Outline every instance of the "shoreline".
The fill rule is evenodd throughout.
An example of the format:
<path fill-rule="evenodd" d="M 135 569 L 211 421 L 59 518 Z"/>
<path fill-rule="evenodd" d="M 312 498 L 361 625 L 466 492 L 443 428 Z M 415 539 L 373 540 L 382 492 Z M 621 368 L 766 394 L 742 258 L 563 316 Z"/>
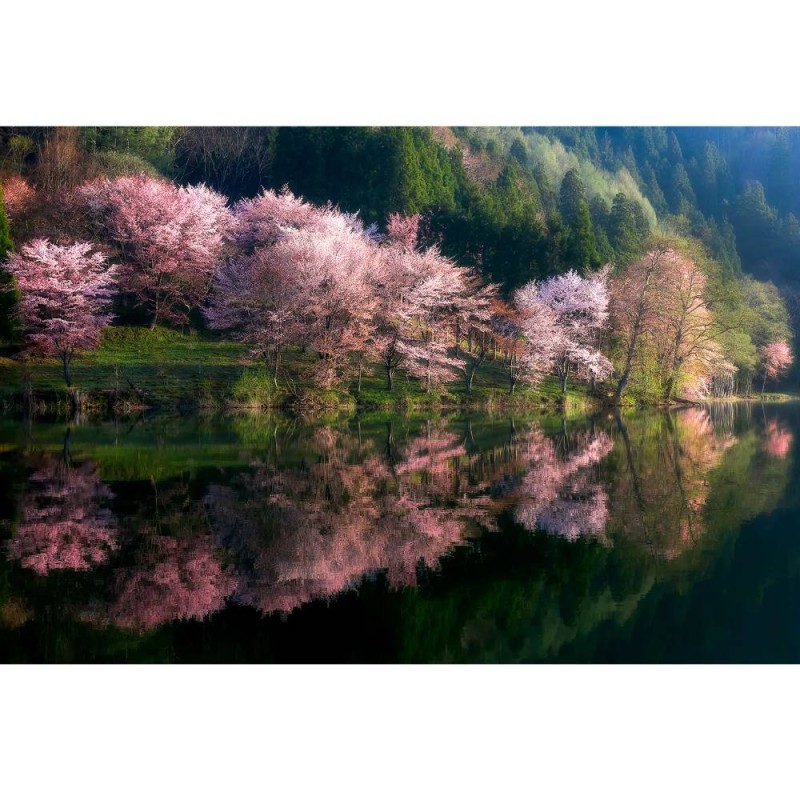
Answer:
<path fill-rule="evenodd" d="M 395 413 L 400 415 L 430 412 L 442 413 L 467 412 L 504 413 L 511 412 L 591 415 L 606 412 L 657 410 L 667 411 L 708 405 L 789 403 L 800 401 L 800 395 L 777 393 L 696 400 L 678 399 L 670 403 L 609 403 L 606 396 L 575 394 L 553 397 L 530 390 L 513 394 L 500 392 L 496 387 L 485 388 L 472 397 L 449 394 L 432 396 L 399 394 L 382 402 L 371 399 L 365 401 L 352 394 L 341 392 L 311 392 L 299 397 L 279 393 L 268 401 L 238 401 L 228 396 L 165 399 L 146 392 L 74 387 L 60 390 L 45 389 L 29 392 L 13 391 L 0 397 L 0 416 L 39 416 L 121 418 L 148 413 L 175 413 L 187 416 L 211 413 L 264 415 L 277 412 L 297 417 L 343 413 Z"/>

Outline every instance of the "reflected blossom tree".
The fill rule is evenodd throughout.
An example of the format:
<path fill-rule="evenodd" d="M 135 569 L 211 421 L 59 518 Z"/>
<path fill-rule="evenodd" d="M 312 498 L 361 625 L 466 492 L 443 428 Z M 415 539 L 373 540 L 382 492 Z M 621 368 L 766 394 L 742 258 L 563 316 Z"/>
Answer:
<path fill-rule="evenodd" d="M 117 593 L 104 618 L 117 627 L 138 631 L 150 630 L 176 620 L 201 620 L 223 607 L 226 599 L 235 590 L 235 579 L 231 572 L 223 566 L 218 548 L 214 547 L 210 536 L 201 534 L 192 536 L 151 536 L 147 549 L 135 567 L 121 571 L 117 577 Z"/>
<path fill-rule="evenodd" d="M 786 458 L 790 451 L 793 443 L 793 436 L 792 432 L 775 420 L 771 420 L 767 425 L 765 434 L 764 449 L 766 453 L 773 457 L 781 459 Z"/>
<path fill-rule="evenodd" d="M 107 562 L 110 555 L 119 548 L 118 524 L 115 516 L 108 506 L 113 496 L 108 486 L 100 481 L 97 466 L 90 460 L 74 466 L 67 459 L 68 448 L 63 459 L 47 455 L 28 480 L 28 486 L 22 498 L 20 522 L 7 546 L 8 555 L 41 576 L 59 570 L 87 571 Z"/>
<path fill-rule="evenodd" d="M 443 440 L 436 431 L 426 433 L 424 446 L 412 443 L 408 460 L 402 460 L 393 470 L 383 456 L 326 426 L 315 433 L 315 445 L 321 459 L 306 470 L 277 470 L 261 464 L 236 493 L 231 487 L 211 487 L 206 500 L 217 542 L 238 555 L 240 581 L 235 597 L 240 602 L 258 607 L 263 613 L 288 612 L 311 600 L 329 598 L 357 585 L 367 576 L 382 571 L 391 586 L 414 585 L 420 564 L 433 569 L 445 554 L 466 538 L 470 511 L 437 505 L 423 476 L 448 471 L 444 466 L 465 451 L 452 440 Z"/>
<path fill-rule="evenodd" d="M 573 542 L 582 535 L 603 539 L 608 515 L 608 499 L 604 488 L 592 478 L 589 468 L 598 463 L 613 450 L 613 441 L 604 433 L 583 433 L 578 436 L 575 448 L 566 458 L 559 458 L 554 441 L 535 428 L 525 434 L 522 443 L 522 456 L 527 469 L 519 487 L 514 493 L 516 504 L 514 511 L 515 520 L 530 530 L 540 529 Z"/>

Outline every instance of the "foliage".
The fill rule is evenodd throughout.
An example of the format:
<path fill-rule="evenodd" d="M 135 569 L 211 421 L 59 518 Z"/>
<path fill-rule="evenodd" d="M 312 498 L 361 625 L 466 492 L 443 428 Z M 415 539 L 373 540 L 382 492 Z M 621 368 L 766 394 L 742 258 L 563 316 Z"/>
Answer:
<path fill-rule="evenodd" d="M 29 352 L 36 355 L 60 357 L 67 386 L 71 386 L 70 365 L 76 353 L 95 348 L 99 345 L 100 333 L 112 320 L 109 310 L 116 273 L 115 267 L 108 268 L 102 253 L 92 252 L 93 244 L 86 242 L 78 242 L 69 246 L 60 246 L 41 239 L 22 246 L 19 253 L 11 256 L 8 261 L 8 268 L 16 280 L 21 294 L 17 312 Z"/>
<path fill-rule="evenodd" d="M 119 281 L 123 291 L 131 294 L 150 314 L 152 327 L 162 320 L 178 324 L 187 322 L 189 312 L 201 302 L 207 293 L 214 271 L 221 256 L 225 238 L 231 223 L 226 198 L 204 186 L 177 187 L 166 181 L 140 174 L 90 182 L 81 188 L 79 195 L 105 237 L 115 245 L 120 262 Z"/>
<path fill-rule="evenodd" d="M 10 340 L 14 333 L 12 314 L 17 299 L 11 273 L 7 270 L 5 263 L 9 255 L 14 249 L 4 195 L 3 184 L 0 180 L 0 339 Z"/>

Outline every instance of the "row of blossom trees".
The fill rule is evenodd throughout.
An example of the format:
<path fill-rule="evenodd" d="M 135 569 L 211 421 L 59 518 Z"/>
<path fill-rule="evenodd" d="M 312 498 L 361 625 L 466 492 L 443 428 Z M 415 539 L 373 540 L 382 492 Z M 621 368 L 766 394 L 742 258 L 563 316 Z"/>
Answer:
<path fill-rule="evenodd" d="M 223 262 L 214 281 L 206 314 L 209 324 L 248 343 L 271 363 L 277 384 L 282 351 L 290 344 L 310 350 L 318 355 L 315 371 L 318 384 L 329 387 L 363 369 L 365 363 L 380 363 L 390 390 L 398 367 L 421 382 L 427 390 L 460 378 L 469 394 L 476 374 L 487 359 L 501 354 L 508 371 L 511 392 L 520 380 L 533 385 L 555 368 L 562 375 L 564 388 L 570 369 L 585 377 L 605 378 L 612 367 L 598 350 L 598 333 L 608 318 L 607 271 L 585 279 L 572 272 L 538 285 L 533 281 L 516 294 L 511 304 L 502 302 L 498 286 L 483 283 L 477 273 L 444 256 L 437 247 L 419 246 L 419 216 L 391 215 L 384 235 L 332 207 L 316 207 L 286 191 L 277 194 L 269 191 L 233 207 L 233 253 Z"/>
<path fill-rule="evenodd" d="M 680 391 L 702 395 L 712 377 L 735 369 L 721 341 L 728 329 L 717 318 L 707 290 L 708 280 L 700 261 L 660 244 L 639 261 L 613 275 L 610 266 L 588 276 L 572 271 L 541 282 L 531 281 L 504 300 L 497 285 L 483 283 L 478 273 L 445 257 L 437 247 L 420 246 L 419 216 L 390 215 L 385 234 L 332 206 L 316 206 L 287 191 L 267 191 L 229 207 L 226 197 L 203 186 L 178 187 L 162 179 L 141 175 L 91 181 L 77 188 L 64 202 L 71 210 L 71 231 L 82 230 L 86 238 L 76 241 L 34 239 L 9 258 L 8 266 L 23 294 L 17 312 L 32 354 L 62 358 L 67 386 L 71 385 L 69 366 L 76 352 L 98 346 L 100 330 L 111 322 L 111 299 L 117 291 L 145 310 L 151 323 L 187 324 L 191 310 L 202 308 L 209 326 L 245 343 L 270 366 L 277 387 L 289 348 L 313 354 L 312 379 L 324 389 L 352 380 L 379 363 L 391 390 L 399 367 L 429 390 L 459 379 L 470 394 L 476 374 L 489 358 L 503 362 L 511 393 L 519 383 L 535 386 L 547 374 L 557 375 L 564 392 L 571 376 L 595 384 L 616 374 L 616 399 L 620 403 L 637 368 L 645 357 L 656 363 L 663 399 L 670 400 Z M 765 342 L 761 352 L 763 380 L 778 378 L 792 362 L 788 341 Z"/>

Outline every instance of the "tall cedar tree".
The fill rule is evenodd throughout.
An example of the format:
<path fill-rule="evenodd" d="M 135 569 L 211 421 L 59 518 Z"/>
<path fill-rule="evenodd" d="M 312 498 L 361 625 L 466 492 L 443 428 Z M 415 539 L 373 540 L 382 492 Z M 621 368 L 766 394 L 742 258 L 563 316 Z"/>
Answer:
<path fill-rule="evenodd" d="M 5 267 L 5 262 L 14 249 L 8 217 L 6 212 L 2 182 L 0 185 L 0 340 L 11 340 L 14 335 L 14 326 L 12 315 L 17 298 L 16 293 L 13 288 L 13 278 L 11 274 Z"/>

